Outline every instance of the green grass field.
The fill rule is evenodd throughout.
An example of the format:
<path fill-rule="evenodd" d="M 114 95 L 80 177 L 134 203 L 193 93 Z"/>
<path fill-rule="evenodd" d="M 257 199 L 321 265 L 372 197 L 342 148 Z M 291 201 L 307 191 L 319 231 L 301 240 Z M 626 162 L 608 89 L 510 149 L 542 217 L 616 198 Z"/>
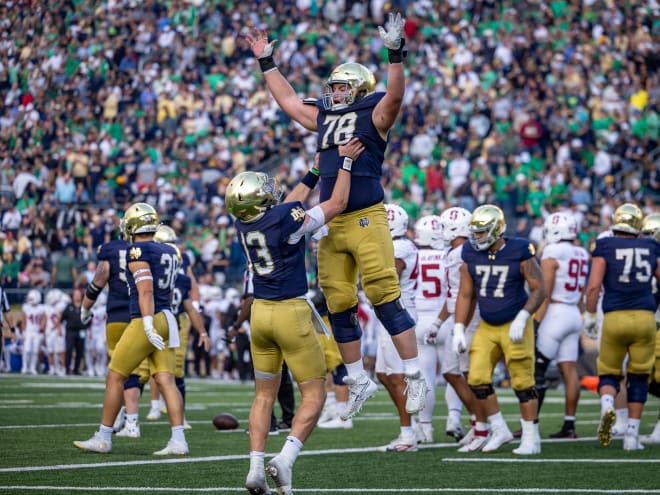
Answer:
<path fill-rule="evenodd" d="M 85 378 L 24 377 L 17 375 L 0 375 L 0 492 L 16 494 L 101 493 L 115 495 L 136 492 L 152 495 L 168 493 L 247 493 L 242 486 L 248 469 L 248 438 L 244 431 L 252 396 L 252 386 L 194 379 L 187 381 L 187 418 L 194 428 L 186 433 L 191 452 L 190 456 L 161 459 L 151 454 L 165 445 L 170 433 L 166 418 L 153 422 L 143 420 L 149 409 L 148 390 L 142 398 L 140 411 L 142 434 L 140 439 L 115 438 L 111 455 L 84 453 L 72 446 L 74 440 L 88 439 L 96 430 L 100 419 L 104 383 L 99 379 Z M 398 435 L 398 422 L 385 391 L 381 391 L 364 406 L 352 430 L 316 430 L 306 444 L 294 468 L 294 493 L 335 493 L 339 494 L 384 493 L 440 493 L 444 494 L 495 493 L 570 494 L 579 493 L 659 493 L 660 446 L 648 446 L 644 451 L 623 452 L 621 440 L 616 440 L 607 448 L 600 447 L 595 438 L 599 408 L 596 395 L 584 391 L 578 413 L 578 441 L 550 441 L 546 437 L 563 423 L 562 393 L 550 391 L 541 418 L 543 454 L 519 459 L 512 454 L 513 443 L 494 454 L 461 454 L 444 434 L 445 416 L 444 402 L 438 404 L 434 418 L 437 443 L 411 453 L 384 453 L 377 449 Z M 518 429 L 518 405 L 510 389 L 497 392 L 510 428 Z M 210 421 L 219 412 L 232 412 L 242 422 L 239 431 L 217 432 Z M 652 397 L 642 424 L 642 433 L 649 433 L 657 419 L 658 401 Z M 268 453 L 273 454 L 280 450 L 286 435 L 269 436 Z"/>

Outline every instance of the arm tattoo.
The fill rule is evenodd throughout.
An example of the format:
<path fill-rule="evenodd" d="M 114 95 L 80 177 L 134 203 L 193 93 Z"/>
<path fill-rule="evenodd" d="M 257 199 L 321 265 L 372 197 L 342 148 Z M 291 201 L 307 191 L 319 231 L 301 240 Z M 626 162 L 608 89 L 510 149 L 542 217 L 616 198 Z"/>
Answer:
<path fill-rule="evenodd" d="M 546 297 L 545 285 L 542 271 L 537 260 L 533 257 L 522 262 L 521 268 L 527 282 L 530 287 L 530 293 L 527 301 L 524 308 L 531 313 L 536 312 Z"/>

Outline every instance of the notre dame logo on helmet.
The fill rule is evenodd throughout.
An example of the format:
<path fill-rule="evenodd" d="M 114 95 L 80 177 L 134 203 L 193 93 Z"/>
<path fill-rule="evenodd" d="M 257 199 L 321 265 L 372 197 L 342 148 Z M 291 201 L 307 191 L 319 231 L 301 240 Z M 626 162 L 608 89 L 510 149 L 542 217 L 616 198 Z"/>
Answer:
<path fill-rule="evenodd" d="M 139 247 L 132 247 L 129 252 L 129 258 L 132 260 L 136 260 L 140 259 L 141 255 L 142 255 L 141 250 Z"/>

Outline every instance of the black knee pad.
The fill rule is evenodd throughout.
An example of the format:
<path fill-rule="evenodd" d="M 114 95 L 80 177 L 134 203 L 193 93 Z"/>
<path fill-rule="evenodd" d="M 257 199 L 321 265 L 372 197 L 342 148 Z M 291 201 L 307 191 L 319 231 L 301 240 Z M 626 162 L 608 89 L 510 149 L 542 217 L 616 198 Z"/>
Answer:
<path fill-rule="evenodd" d="M 130 374 L 124 383 L 124 390 L 127 390 L 131 388 L 139 388 L 141 392 L 144 388 L 144 384 L 140 382 L 140 376 L 136 374 Z"/>
<path fill-rule="evenodd" d="M 551 360 L 538 351 L 538 348 L 535 352 L 535 367 L 534 371 L 535 381 L 536 387 L 545 387 L 545 375 L 550 364 Z"/>
<path fill-rule="evenodd" d="M 660 398 L 660 383 L 654 380 L 649 383 L 649 387 L 648 392 L 656 397 Z"/>
<path fill-rule="evenodd" d="M 183 377 L 179 378 L 175 378 L 175 382 L 176 386 L 180 393 L 185 403 L 186 392 L 185 385 L 185 381 Z"/>
<path fill-rule="evenodd" d="M 470 386 L 473 393 L 478 400 L 485 400 L 489 396 L 495 393 L 494 389 L 492 384 L 487 384 L 489 385 L 476 387 Z"/>
<path fill-rule="evenodd" d="M 618 393 L 620 389 L 620 383 L 623 376 L 617 375 L 599 375 L 599 379 L 598 388 L 599 389 L 604 386 L 609 385 L 615 388 L 616 392 Z"/>
<path fill-rule="evenodd" d="M 525 403 L 531 400 L 538 398 L 538 394 L 535 386 L 527 389 L 521 390 L 513 390 L 517 396 L 520 403 Z"/>
<path fill-rule="evenodd" d="M 645 403 L 648 396 L 648 382 L 649 374 L 643 374 L 629 373 L 627 376 L 627 396 L 628 402 Z"/>

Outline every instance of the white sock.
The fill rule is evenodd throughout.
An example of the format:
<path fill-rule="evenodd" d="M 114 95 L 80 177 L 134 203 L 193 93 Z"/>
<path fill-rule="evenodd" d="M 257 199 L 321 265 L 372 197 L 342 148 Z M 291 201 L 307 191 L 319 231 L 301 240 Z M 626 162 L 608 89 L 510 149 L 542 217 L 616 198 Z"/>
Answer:
<path fill-rule="evenodd" d="M 414 435 L 414 430 L 413 426 L 400 426 L 400 430 L 401 436 L 409 436 Z"/>
<path fill-rule="evenodd" d="M 172 440 L 175 440 L 179 442 L 185 443 L 186 441 L 184 429 L 183 425 L 178 425 L 180 426 L 173 426 L 171 429 L 171 436 Z"/>
<path fill-rule="evenodd" d="M 508 429 L 508 426 L 507 426 L 502 414 L 500 410 L 498 412 L 492 415 L 487 418 L 489 423 L 490 423 L 493 428 L 503 426 L 503 427 Z"/>
<path fill-rule="evenodd" d="M 417 357 L 407 359 L 402 359 L 403 366 L 404 370 L 404 374 L 409 377 L 417 375 L 420 371 L 419 358 Z"/>
<path fill-rule="evenodd" d="M 345 364 L 347 371 L 348 377 L 354 378 L 362 374 L 365 374 L 365 371 L 362 359 L 359 360 L 352 363 L 347 363 Z"/>
<path fill-rule="evenodd" d="M 527 432 L 527 435 L 533 434 L 535 431 L 535 424 L 533 420 L 531 421 L 521 420 L 522 429 L 522 433 L 524 436 Z"/>
<path fill-rule="evenodd" d="M 461 419 L 461 414 L 463 405 L 460 398 L 451 384 L 448 383 L 445 390 L 445 400 L 447 404 L 448 412 L 449 419 L 456 423 L 460 423 Z"/>
<path fill-rule="evenodd" d="M 613 409 L 614 407 L 614 396 L 607 394 L 605 394 L 600 397 L 601 407 L 601 417 L 607 409 Z"/>
<path fill-rule="evenodd" d="M 151 409 L 159 409 L 160 407 L 160 400 L 158 399 L 154 400 L 151 400 Z"/>
<path fill-rule="evenodd" d="M 289 435 L 286 440 L 279 455 L 282 458 L 291 465 L 293 465 L 297 457 L 303 446 L 303 443 L 297 438 L 293 436 Z"/>
<path fill-rule="evenodd" d="M 109 427 L 102 424 L 101 423 L 99 430 L 100 435 L 104 441 L 111 442 L 112 440 L 113 427 L 111 426 Z"/>
<path fill-rule="evenodd" d="M 639 433 L 640 419 L 638 419 L 628 418 L 627 423 L 626 434 L 636 436 L 638 436 Z"/>
<path fill-rule="evenodd" d="M 264 460 L 265 456 L 264 452 L 254 451 L 250 451 L 250 467 L 249 471 L 253 473 L 264 473 Z"/>
<path fill-rule="evenodd" d="M 325 402 L 325 406 L 328 406 L 333 404 L 336 402 L 336 398 L 334 390 L 330 392 L 328 392 L 326 398 Z"/>
<path fill-rule="evenodd" d="M 130 423 L 137 423 L 138 419 L 138 413 L 133 413 L 135 414 L 126 414 L 126 421 Z"/>
<path fill-rule="evenodd" d="M 626 408 L 616 409 L 615 414 L 616 412 L 616 421 L 619 423 L 626 424 L 628 421 L 628 411 L 627 406 Z"/>

